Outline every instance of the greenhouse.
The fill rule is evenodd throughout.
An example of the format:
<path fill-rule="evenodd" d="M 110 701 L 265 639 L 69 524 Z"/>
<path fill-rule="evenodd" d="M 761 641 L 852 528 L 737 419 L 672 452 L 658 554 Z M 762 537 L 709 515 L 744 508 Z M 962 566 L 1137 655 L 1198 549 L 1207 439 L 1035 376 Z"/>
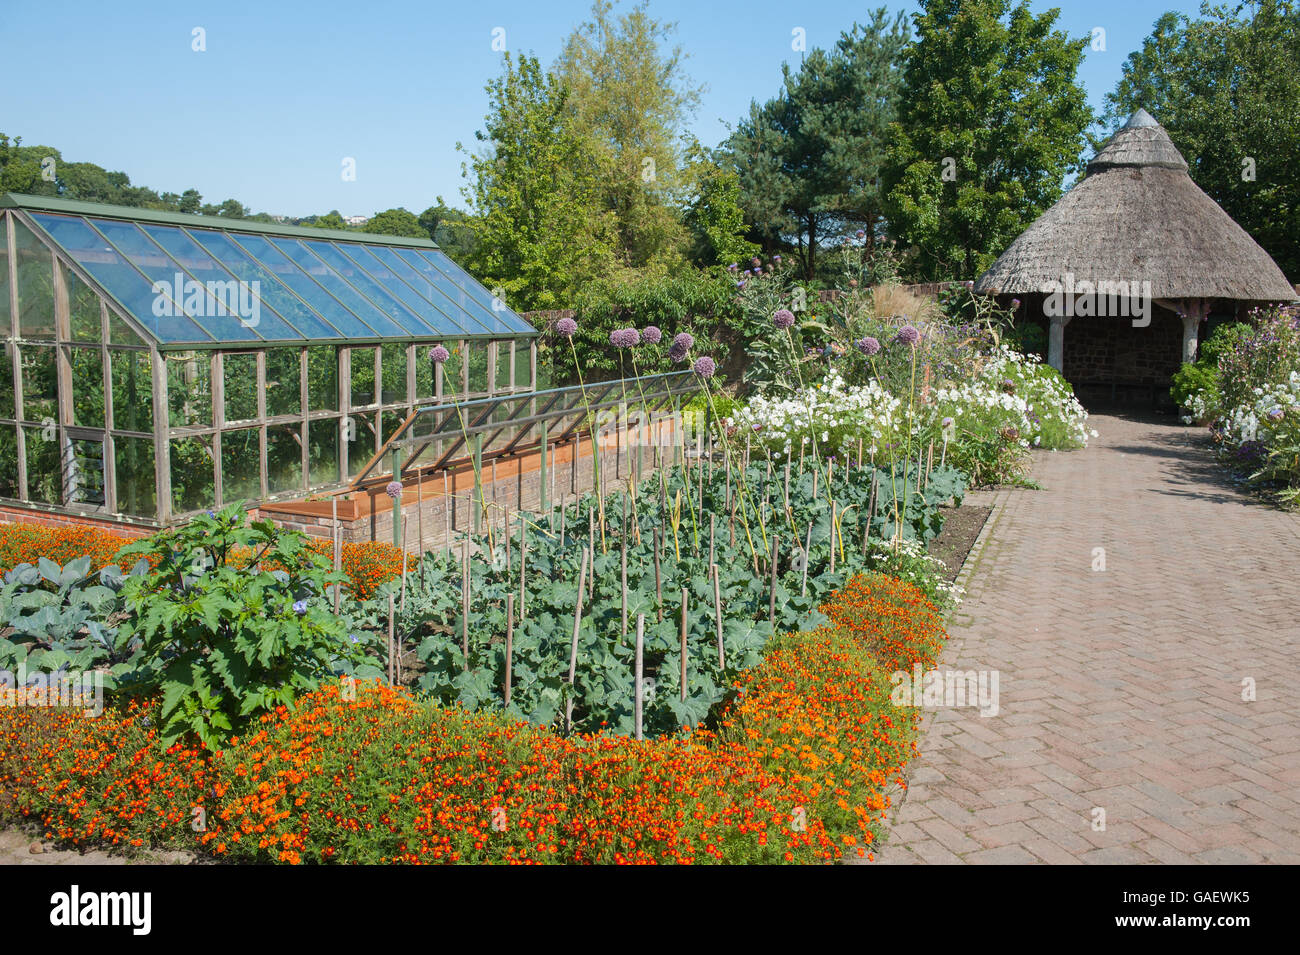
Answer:
<path fill-rule="evenodd" d="M 536 331 L 429 241 L 265 224 L 10 194 L 0 197 L 0 313 L 6 341 L 0 386 L 0 506 L 144 525 L 173 524 L 190 513 L 235 501 L 257 504 L 305 500 L 348 487 L 420 407 L 534 392 L 536 384 Z M 432 344 L 443 344 L 452 357 L 440 365 L 430 355 Z"/>

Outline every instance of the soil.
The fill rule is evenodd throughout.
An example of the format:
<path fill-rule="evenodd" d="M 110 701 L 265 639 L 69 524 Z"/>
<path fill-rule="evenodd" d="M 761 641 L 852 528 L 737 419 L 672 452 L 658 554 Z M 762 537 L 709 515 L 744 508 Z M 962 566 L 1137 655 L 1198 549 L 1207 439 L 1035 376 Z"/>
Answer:
<path fill-rule="evenodd" d="M 946 511 L 941 533 L 929 542 L 928 551 L 930 555 L 942 561 L 947 569 L 946 579 L 951 583 L 956 580 L 968 555 L 979 536 L 992 510 L 990 506 L 964 505 Z"/>

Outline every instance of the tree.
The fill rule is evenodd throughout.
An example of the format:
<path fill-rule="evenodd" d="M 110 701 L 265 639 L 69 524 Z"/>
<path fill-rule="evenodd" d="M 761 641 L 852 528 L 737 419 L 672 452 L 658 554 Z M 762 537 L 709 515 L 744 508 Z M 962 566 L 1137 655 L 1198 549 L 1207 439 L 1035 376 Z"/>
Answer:
<path fill-rule="evenodd" d="M 723 265 L 746 262 L 761 250 L 759 245 L 745 238 L 749 230 L 741 204 L 740 178 L 734 169 L 723 168 L 711 158 L 698 152 L 689 172 L 697 183 L 684 220 L 693 237 L 691 259 L 698 266 Z"/>
<path fill-rule="evenodd" d="M 349 228 L 346 222 L 337 210 L 332 210 L 324 215 L 308 217 L 302 220 L 299 224 L 306 227 L 325 229 L 344 230 Z"/>
<path fill-rule="evenodd" d="M 419 217 L 419 223 L 425 234 L 455 261 L 463 263 L 471 259 L 477 245 L 477 237 L 471 217 L 463 210 L 445 205 L 443 198 L 439 195 L 436 205 L 428 208 Z"/>
<path fill-rule="evenodd" d="M 422 238 L 427 237 L 427 233 L 423 228 L 415 215 L 403 208 L 394 208 L 376 214 L 361 227 L 361 231 L 366 233 L 405 237 Z"/>
<path fill-rule="evenodd" d="M 918 41 L 907 55 L 903 96 L 882 173 L 889 232 L 914 247 L 916 276 L 924 280 L 973 279 L 1033 220 L 1060 197 L 1065 176 L 1077 167 L 1092 117 L 1076 75 L 1086 42 L 1053 29 L 1059 10 L 1032 15 L 1025 0 L 1012 7 L 1009 0 L 921 0 L 922 12 L 914 17 Z"/>
<path fill-rule="evenodd" d="M 1252 14 L 1244 17 L 1242 8 L 1203 6 L 1201 20 L 1170 13 L 1161 16 L 1140 50 L 1130 54 L 1116 89 L 1108 95 L 1102 122 L 1112 131 L 1140 106 L 1148 110 L 1164 127 L 1189 164 L 1191 177 L 1261 244 L 1291 278 L 1300 277 L 1300 253 L 1294 241 L 1300 230 L 1300 181 L 1295 176 L 1300 140 L 1300 12 L 1288 0 L 1261 0 Z"/>
<path fill-rule="evenodd" d="M 608 2 L 595 0 L 590 19 L 569 36 L 553 71 L 568 90 L 566 105 L 573 118 L 573 128 L 587 138 L 600 170 L 595 187 L 601 210 L 611 215 L 615 230 L 617 254 L 621 264 L 632 268 L 679 260 L 688 240 L 679 218 L 684 195 L 682 142 L 688 117 L 698 104 L 700 91 L 685 74 L 681 49 L 671 43 L 676 26 L 650 18 L 644 1 L 616 19 Z"/>
<path fill-rule="evenodd" d="M 886 131 L 895 118 L 901 83 L 901 64 L 910 36 L 904 16 L 891 17 L 885 8 L 879 8 L 865 26 L 857 24 L 842 35 L 831 53 L 814 48 L 795 71 L 783 64 L 782 92 L 764 104 L 751 103 L 750 111 L 725 146 L 744 186 L 742 204 L 756 235 L 768 251 L 791 246 L 799 257 L 805 277 L 815 276 L 818 251 L 837 230 L 861 228 L 874 242 L 882 217 L 879 177 Z"/>
<path fill-rule="evenodd" d="M 516 62 L 507 52 L 501 76 L 488 83 L 489 112 L 476 138 L 488 148 L 471 156 L 462 171 L 470 181 L 463 192 L 475 215 L 473 224 L 479 240 L 472 259 L 472 269 L 487 285 L 501 289 L 514 308 L 562 308 L 581 281 L 609 267 L 612 252 L 604 219 L 598 207 L 598 162 L 588 138 L 577 131 L 564 82 L 543 70 L 535 57 L 524 55 Z"/>

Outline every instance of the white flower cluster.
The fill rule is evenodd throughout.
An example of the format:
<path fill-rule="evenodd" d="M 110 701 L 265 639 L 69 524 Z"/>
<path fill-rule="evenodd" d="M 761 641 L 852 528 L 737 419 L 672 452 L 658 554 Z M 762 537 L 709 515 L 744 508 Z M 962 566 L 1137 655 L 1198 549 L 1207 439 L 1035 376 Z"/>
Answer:
<path fill-rule="evenodd" d="M 1281 430 L 1294 430 L 1300 421 L 1300 371 L 1292 371 L 1286 382 L 1253 389 L 1253 402 L 1230 409 L 1223 422 L 1223 436 L 1226 442 L 1236 445 L 1257 441 L 1269 445 Z"/>

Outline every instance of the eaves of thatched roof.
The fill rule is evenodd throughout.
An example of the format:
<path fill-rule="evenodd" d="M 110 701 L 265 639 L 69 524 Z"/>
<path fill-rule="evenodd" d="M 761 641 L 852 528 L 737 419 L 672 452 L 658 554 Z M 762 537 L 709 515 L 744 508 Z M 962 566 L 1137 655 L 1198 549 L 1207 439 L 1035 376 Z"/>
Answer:
<path fill-rule="evenodd" d="M 1190 179 L 1187 164 L 1167 134 L 1145 110 L 1139 109 L 1089 163 L 1086 176 L 1020 235 L 976 283 L 976 291 L 1006 294 L 1046 293 L 1070 282 L 1150 282 L 1150 296 L 1159 299 L 1226 299 L 1250 302 L 1294 301 L 1296 291 L 1268 254 Z"/>

